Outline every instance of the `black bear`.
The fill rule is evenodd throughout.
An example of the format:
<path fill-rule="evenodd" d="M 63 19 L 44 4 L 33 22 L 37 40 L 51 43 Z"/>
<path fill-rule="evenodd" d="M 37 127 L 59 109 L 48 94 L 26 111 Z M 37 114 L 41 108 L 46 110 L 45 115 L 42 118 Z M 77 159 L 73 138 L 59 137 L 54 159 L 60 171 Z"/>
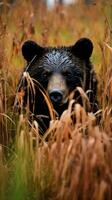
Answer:
<path fill-rule="evenodd" d="M 53 108 L 59 117 L 60 117 L 63 111 L 68 108 L 69 96 L 71 92 L 75 91 L 77 87 L 81 87 L 87 93 L 90 103 L 92 112 L 96 112 L 97 108 L 96 91 L 97 93 L 97 82 L 96 75 L 94 71 L 93 67 L 90 61 L 90 57 L 92 53 L 93 49 L 93 45 L 90 39 L 86 38 L 80 38 L 74 45 L 67 47 L 43 47 L 39 46 L 36 42 L 30 40 L 25 42 L 22 47 L 22 54 L 24 58 L 27 62 L 27 66 L 25 68 L 21 77 L 18 85 L 17 92 L 24 91 L 23 105 L 29 104 L 30 113 L 36 117 L 39 122 L 41 129 L 43 132 L 47 129 L 49 125 L 50 117 L 49 111 L 44 94 L 46 93 L 49 99 L 51 100 Z M 77 98 L 79 94 L 76 91 L 73 98 L 81 104 L 82 104 L 81 98 Z"/>

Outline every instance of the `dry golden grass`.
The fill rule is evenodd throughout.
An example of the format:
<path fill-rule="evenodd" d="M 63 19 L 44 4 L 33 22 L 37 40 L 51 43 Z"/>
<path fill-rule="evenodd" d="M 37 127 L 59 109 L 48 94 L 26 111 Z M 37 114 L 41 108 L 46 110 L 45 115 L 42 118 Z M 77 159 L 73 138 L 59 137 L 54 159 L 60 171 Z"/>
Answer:
<path fill-rule="evenodd" d="M 57 6 L 52 10 L 48 10 L 39 2 L 26 1 L 18 0 L 12 5 L 6 4 L 6 1 L 3 2 L 4 7 L 0 8 L 1 15 L 0 18 L 0 144 L 0 199 L 3 200 L 45 200 L 49 199 L 56 200 L 103 200 L 112 200 L 112 163 L 111 159 L 112 149 L 112 59 L 112 5 L 111 0 L 95 2 L 92 6 L 87 7 L 80 2 L 76 5 L 67 7 L 63 6 Z M 44 46 L 52 45 L 57 46 L 73 44 L 79 37 L 90 37 L 94 44 L 94 52 L 92 58 L 99 80 L 98 97 L 100 107 L 97 115 L 101 112 L 101 120 L 97 125 L 95 116 L 91 113 L 87 113 L 80 105 L 76 104 L 72 110 L 73 100 L 71 99 L 68 110 L 64 111 L 60 119 L 54 119 L 53 113 L 47 96 L 43 93 L 48 103 L 52 118 L 49 128 L 43 137 L 39 135 L 39 129 L 38 124 L 35 120 L 31 125 L 27 116 L 22 113 L 17 117 L 13 112 L 13 104 L 16 93 L 16 87 L 23 68 L 25 65 L 21 53 L 21 47 L 24 41 L 28 39 L 34 39 L 40 44 Z M 85 93 L 79 87 L 78 89 L 84 97 L 89 107 L 89 103 Z M 33 88 L 32 81 L 29 77 L 31 87 Z M 20 102 L 23 94 L 19 94 Z M 71 116 L 76 122 L 71 121 Z"/>

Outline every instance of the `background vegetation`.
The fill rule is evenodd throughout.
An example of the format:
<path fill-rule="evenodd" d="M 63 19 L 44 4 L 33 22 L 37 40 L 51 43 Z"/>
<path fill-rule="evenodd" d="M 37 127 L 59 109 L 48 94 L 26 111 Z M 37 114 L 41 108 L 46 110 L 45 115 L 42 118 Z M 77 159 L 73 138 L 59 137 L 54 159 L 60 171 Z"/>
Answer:
<path fill-rule="evenodd" d="M 112 47 L 112 5 L 111 0 L 106 1 L 100 0 L 93 3 L 87 6 L 80 0 L 75 5 L 69 6 L 57 6 L 52 10 L 47 9 L 39 0 L 38 2 L 29 0 L 26 1 L 18 0 L 11 4 L 4 0 L 0 2 L 0 144 L 0 200 L 59 200 L 103 200 L 112 200 L 112 161 L 111 157 L 112 153 Z M 96 126 L 95 117 L 92 113 L 86 114 L 83 108 L 78 105 L 75 106 L 74 111 L 76 119 L 76 123 L 72 124 L 71 117 L 72 112 L 71 108 L 73 101 L 71 101 L 68 110 L 64 112 L 60 120 L 52 120 L 50 127 L 42 138 L 38 133 L 38 125 L 35 120 L 29 129 L 29 119 L 21 113 L 18 118 L 13 112 L 13 104 L 16 93 L 16 88 L 20 75 L 25 64 L 21 54 L 21 47 L 24 41 L 28 39 L 36 40 L 40 45 L 47 46 L 51 46 L 72 45 L 79 37 L 88 37 L 94 42 L 94 52 L 92 58 L 96 72 L 97 72 L 99 81 L 98 98 L 100 106 L 97 116 L 101 112 L 101 122 Z"/>

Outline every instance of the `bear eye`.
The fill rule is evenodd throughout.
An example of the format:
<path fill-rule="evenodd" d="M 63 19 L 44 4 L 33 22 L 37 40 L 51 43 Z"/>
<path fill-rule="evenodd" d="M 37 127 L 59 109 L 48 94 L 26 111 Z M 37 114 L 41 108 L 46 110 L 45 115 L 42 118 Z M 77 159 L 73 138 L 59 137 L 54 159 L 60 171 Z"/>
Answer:
<path fill-rule="evenodd" d="M 63 76 L 67 76 L 71 75 L 70 71 L 67 70 L 63 70 L 62 73 Z"/>
<path fill-rule="evenodd" d="M 51 71 L 47 70 L 49 71 L 44 71 L 42 74 L 42 75 L 44 78 L 48 78 L 51 74 Z"/>

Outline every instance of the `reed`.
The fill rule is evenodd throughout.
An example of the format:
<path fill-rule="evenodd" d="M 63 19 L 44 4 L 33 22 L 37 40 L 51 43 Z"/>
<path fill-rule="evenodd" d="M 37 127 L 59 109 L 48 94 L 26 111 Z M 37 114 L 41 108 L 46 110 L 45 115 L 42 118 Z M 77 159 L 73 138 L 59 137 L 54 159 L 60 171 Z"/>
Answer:
<path fill-rule="evenodd" d="M 111 159 L 112 149 L 112 71 L 111 67 L 112 63 L 112 13 L 111 9 L 112 5 L 111 0 L 95 2 L 91 6 L 87 7 L 81 1 L 73 6 L 57 6 L 52 10 L 48 10 L 41 2 L 32 4 L 32 1 L 24 1 L 18 0 L 11 4 L 4 0 L 0 5 L 0 10 L 1 14 L 0 19 L 0 145 L 0 199 L 3 200 L 64 200 L 91 200 L 112 200 L 112 163 Z M 48 97 L 41 87 L 37 84 L 44 96 L 47 103 L 52 120 L 51 120 L 49 129 L 46 132 L 43 137 L 39 133 L 39 126 L 36 120 L 30 122 L 28 116 L 28 105 L 26 114 L 23 111 L 22 102 L 24 93 L 16 94 L 16 87 L 20 76 L 25 65 L 21 53 L 21 47 L 24 41 L 28 39 L 34 39 L 43 46 L 51 45 L 59 46 L 72 44 L 80 37 L 88 37 L 92 39 L 94 44 L 94 53 L 92 59 L 96 71 L 98 75 L 99 85 L 98 92 L 99 110 L 96 114 L 86 112 L 78 103 L 74 105 L 74 101 L 71 96 L 68 109 L 64 111 L 60 119 L 55 118 L 51 103 Z M 21 109 L 20 116 L 16 115 L 13 111 L 14 100 L 16 95 L 20 103 L 19 105 Z M 26 72 L 25 75 L 29 86 L 32 90 L 32 93 L 35 94 L 34 85 L 35 80 L 32 80 Z M 81 88 L 77 88 L 88 107 L 90 106 L 86 95 Z M 96 118 L 100 114 L 102 119 L 98 123 Z"/>

